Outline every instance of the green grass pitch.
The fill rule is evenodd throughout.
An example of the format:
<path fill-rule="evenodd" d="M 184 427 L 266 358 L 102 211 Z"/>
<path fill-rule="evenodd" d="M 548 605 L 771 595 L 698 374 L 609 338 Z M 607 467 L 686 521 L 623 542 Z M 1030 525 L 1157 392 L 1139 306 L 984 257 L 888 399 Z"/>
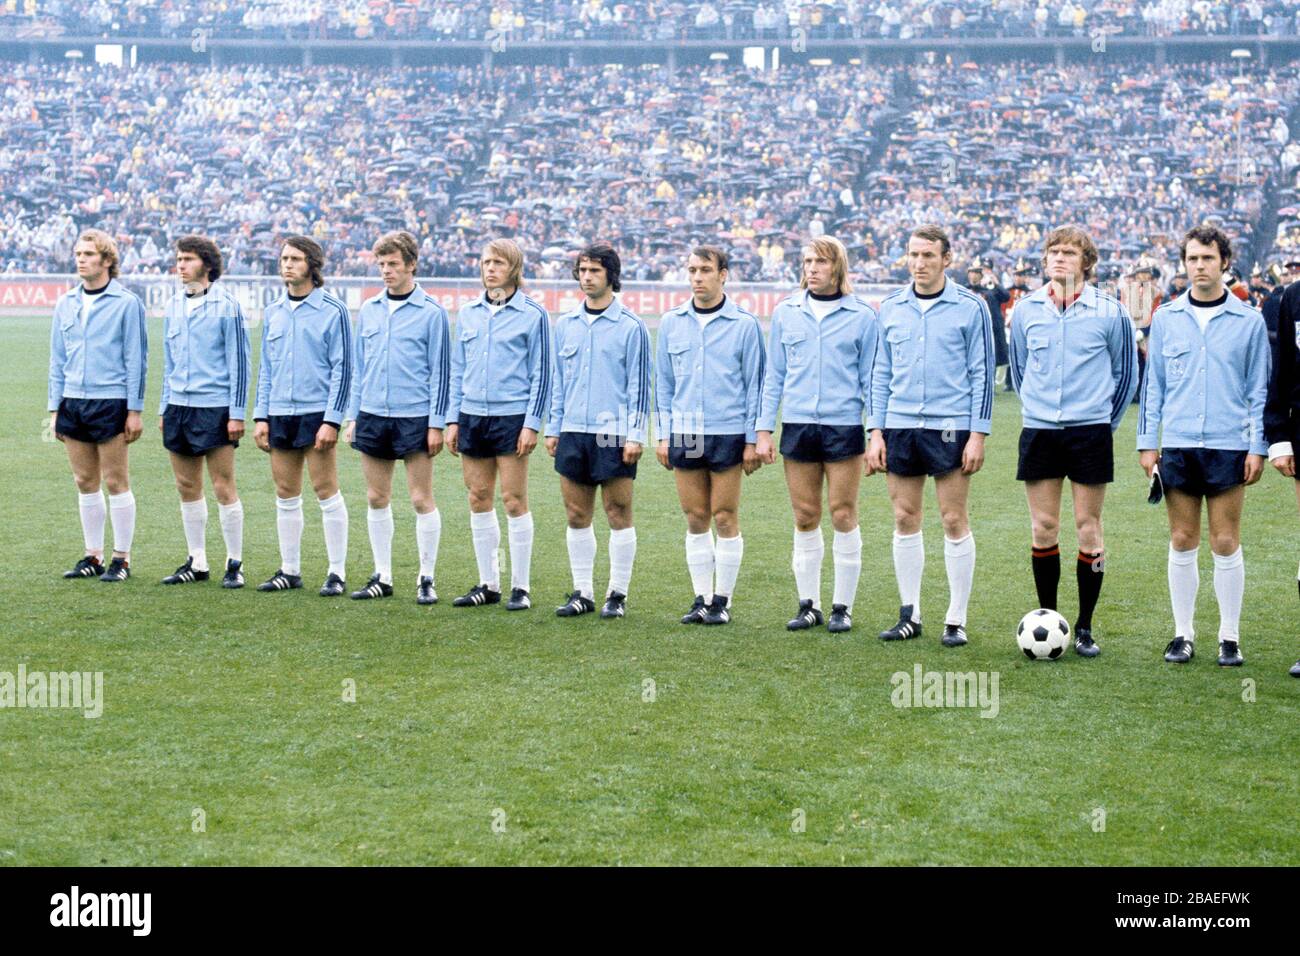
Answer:
<path fill-rule="evenodd" d="M 1248 572 L 1241 670 L 1218 669 L 1212 660 L 1217 619 L 1208 546 L 1203 544 L 1198 659 L 1178 669 L 1160 660 L 1171 626 L 1165 577 L 1166 527 L 1162 511 L 1146 505 L 1130 412 L 1116 440 L 1118 475 L 1105 511 L 1109 567 L 1096 625 L 1103 656 L 1032 664 L 1015 647 L 1012 626 L 1033 604 L 1026 504 L 1013 475 L 1019 408 L 1014 396 L 999 392 L 986 466 L 973 485 L 971 511 L 979 554 L 966 649 L 942 649 L 935 633 L 946 599 L 940 524 L 927 490 L 926 637 L 886 646 L 874 634 L 894 621 L 898 605 L 890 555 L 891 520 L 882 477 L 863 482 L 864 567 L 851 635 L 788 634 L 782 626 L 794 609 L 790 511 L 779 466 L 746 479 L 740 516 L 747 549 L 729 628 L 684 628 L 675 622 L 692 597 L 682 552 L 684 529 L 671 478 L 646 455 L 635 491 L 639 549 L 626 620 L 561 622 L 550 612 L 570 588 L 558 481 L 543 450 L 534 457 L 531 503 L 536 522 L 532 612 L 451 608 L 449 599 L 476 581 L 459 463 L 444 455 L 435 464 L 435 490 L 444 519 L 435 608 L 416 608 L 413 516 L 396 480 L 395 599 L 365 603 L 316 597 L 325 568 L 318 510 L 307 500 L 303 592 L 224 592 L 215 582 L 166 590 L 156 582 L 185 557 L 177 498 L 152 413 L 131 457 L 139 514 L 131 581 L 115 587 L 58 578 L 81 553 L 75 493 L 63 448 L 44 433 L 49 316 L 3 320 L 0 556 L 0 671 L 103 671 L 104 713 L 96 720 L 68 710 L 0 709 L 0 864 L 1146 864 L 1300 864 L 1295 818 L 1300 683 L 1285 673 L 1298 654 L 1296 500 L 1272 468 L 1248 494 L 1244 538 Z M 923 670 L 998 673 L 998 715 L 984 719 L 977 708 L 895 708 L 891 674 Z M 248 439 L 237 453 L 250 586 L 278 565 L 269 461 Z M 344 447 L 338 455 L 351 517 L 349 584 L 357 587 L 371 571 L 358 455 Z M 1067 504 L 1061 610 L 1074 612 L 1073 533 Z M 147 413 L 156 408 L 161 362 L 155 321 Z M 607 581 L 606 527 L 598 516 L 597 589 Z M 214 568 L 224 554 L 213 504 L 208 535 Z"/>

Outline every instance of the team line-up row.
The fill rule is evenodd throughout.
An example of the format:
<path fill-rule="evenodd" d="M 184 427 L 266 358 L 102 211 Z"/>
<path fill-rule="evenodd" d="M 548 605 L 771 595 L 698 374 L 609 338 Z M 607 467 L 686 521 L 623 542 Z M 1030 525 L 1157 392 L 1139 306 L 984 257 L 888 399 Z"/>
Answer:
<path fill-rule="evenodd" d="M 846 248 L 832 236 L 813 237 L 803 249 L 801 289 L 777 305 L 765 340 L 757 318 L 727 297 L 728 255 L 713 246 L 696 247 L 687 260 L 692 299 L 664 315 L 653 355 L 647 327 L 619 301 L 621 262 L 614 247 L 599 241 L 581 251 L 573 268 L 583 305 L 555 321 L 524 290 L 522 250 L 509 238 L 488 242 L 479 261 L 484 295 L 460 309 L 456 322 L 415 283 L 419 246 L 408 232 L 388 232 L 373 247 L 384 291 L 363 303 L 354 323 L 344 302 L 324 289 L 325 253 L 307 236 L 286 237 L 278 258 L 285 292 L 266 309 L 253 411 L 253 440 L 271 459 L 281 566 L 258 590 L 301 589 L 302 480 L 305 466 L 321 510 L 329 568 L 321 596 L 344 595 L 348 518 L 334 457 L 340 437 L 361 453 L 374 572 L 354 600 L 393 596 L 391 486 L 397 460 L 404 461 L 419 550 L 418 604 L 432 604 L 441 521 L 432 493 L 432 459 L 445 447 L 462 461 L 480 582 L 452 602 L 459 607 L 501 603 L 497 489 L 507 514 L 512 611 L 528 610 L 533 524 L 527 497 L 528 461 L 540 437 L 560 477 L 574 590 L 555 614 L 569 617 L 596 612 L 594 512 L 597 489 L 609 526 L 609 578 L 600 616 L 624 617 L 637 544 L 632 518 L 633 481 L 654 417 L 656 459 L 673 472 L 686 522 L 685 554 L 695 596 L 682 624 L 726 625 L 744 548 L 738 520 L 742 477 L 781 456 L 794 518 L 792 565 L 799 604 L 787 628 L 849 631 L 862 560 L 856 501 L 862 476 L 885 472 L 895 519 L 893 558 L 900 596 L 899 621 L 879 635 L 887 641 L 921 637 L 922 495 L 926 477 L 935 479 L 950 596 L 940 642 L 963 646 L 976 551 L 966 509 L 970 478 L 982 467 L 994 400 L 994 326 L 984 298 L 946 279 L 952 256 L 944 229 L 923 224 L 909 237 L 909 282 L 873 307 L 852 292 Z M 1259 311 L 1228 294 L 1223 281 L 1233 255 L 1227 235 L 1207 224 L 1188 231 L 1180 250 L 1190 289 L 1155 312 L 1139 403 L 1138 448 L 1155 495 L 1164 494 L 1170 523 L 1169 579 L 1174 625 L 1164 660 L 1184 664 L 1192 658 L 1202 502 L 1208 512 L 1220 617 L 1219 664 L 1241 664 L 1239 621 L 1245 575 L 1239 535 L 1244 486 L 1259 480 L 1269 457 L 1283 474 L 1295 476 L 1293 443 L 1300 412 L 1296 368 L 1295 296 L 1285 295 L 1275 356 Z M 1097 248 L 1083 228 L 1062 225 L 1044 242 L 1045 285 L 1016 303 L 1010 322 L 1009 374 L 1024 408 L 1016 478 L 1025 484 L 1032 524 L 1031 564 L 1039 606 L 1055 610 L 1060 576 L 1059 521 L 1064 481 L 1070 479 L 1078 541 L 1079 612 L 1072 631 L 1077 654 L 1098 656 L 1092 621 L 1104 578 L 1103 500 L 1113 476 L 1113 435 L 1140 385 L 1133 326 L 1125 306 L 1092 284 Z M 143 305 L 117 281 L 118 253 L 111 236 L 88 229 L 73 248 L 80 284 L 58 299 L 52 324 L 48 406 L 78 487 L 86 554 L 64 577 L 119 582 L 129 577 L 135 502 L 129 485 L 127 446 L 141 435 L 148 347 Z M 189 557 L 164 583 L 207 581 L 205 465 L 216 497 L 227 554 L 223 586 L 242 588 L 242 508 L 235 488 L 234 449 L 244 434 L 251 373 L 248 325 L 238 303 L 220 284 L 222 254 L 209 238 L 188 235 L 176 241 L 177 294 L 165 307 L 160 429 L 175 472 Z M 823 507 L 833 522 L 833 594 L 829 616 L 822 611 Z M 105 523 L 112 523 L 114 551 L 104 565 Z"/>

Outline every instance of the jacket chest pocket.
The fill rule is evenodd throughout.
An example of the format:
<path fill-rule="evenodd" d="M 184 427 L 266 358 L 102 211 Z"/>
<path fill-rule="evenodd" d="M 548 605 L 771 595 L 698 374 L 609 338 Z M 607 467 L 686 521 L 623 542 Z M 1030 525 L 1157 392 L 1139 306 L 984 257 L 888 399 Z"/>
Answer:
<path fill-rule="evenodd" d="M 687 340 L 677 342 L 669 342 L 668 351 L 671 359 L 673 372 L 676 377 L 681 378 L 689 372 L 692 359 L 691 350 L 691 343 Z"/>
<path fill-rule="evenodd" d="M 799 330 L 787 330 L 782 332 L 781 343 L 785 354 L 787 367 L 791 369 L 798 369 L 807 365 L 809 361 L 810 344 L 805 333 Z"/>
<path fill-rule="evenodd" d="M 1186 375 L 1189 362 L 1189 346 L 1183 342 L 1171 341 L 1163 343 L 1162 350 L 1162 356 L 1165 366 L 1166 379 L 1171 382 L 1181 381 Z"/>
<path fill-rule="evenodd" d="M 1046 336 L 1032 336 L 1027 337 L 1027 344 L 1032 370 L 1041 373 L 1048 371 L 1051 364 L 1051 340 Z"/>
<path fill-rule="evenodd" d="M 182 330 L 179 323 L 174 323 L 166 330 L 166 345 L 169 355 L 173 362 L 179 361 L 183 355 L 183 343 Z"/>
<path fill-rule="evenodd" d="M 479 341 L 479 329 L 474 326 L 462 326 L 458 333 L 459 338 L 467 363 L 476 357 L 480 348 Z"/>
<path fill-rule="evenodd" d="M 904 366 L 910 363 L 913 357 L 912 336 L 910 331 L 906 329 L 891 329 L 886 332 L 886 340 L 888 344 L 892 362 L 896 366 Z"/>
<path fill-rule="evenodd" d="M 577 370 L 580 346 L 578 342 L 564 342 L 558 353 L 563 372 L 568 376 L 574 376 Z"/>
<path fill-rule="evenodd" d="M 265 346 L 267 357 L 277 362 L 284 358 L 288 341 L 287 328 L 285 324 L 273 321 L 268 325 Z"/>

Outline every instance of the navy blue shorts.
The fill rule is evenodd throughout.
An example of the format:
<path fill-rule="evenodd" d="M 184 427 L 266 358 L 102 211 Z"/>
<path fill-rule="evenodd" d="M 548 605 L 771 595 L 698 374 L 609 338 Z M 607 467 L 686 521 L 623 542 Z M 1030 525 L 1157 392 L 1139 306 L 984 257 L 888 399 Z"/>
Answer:
<path fill-rule="evenodd" d="M 103 443 L 124 432 L 128 412 L 126 399 L 88 399 L 62 398 L 57 411 L 55 431 L 66 438 L 87 443 Z"/>
<path fill-rule="evenodd" d="M 1093 425 L 1071 426 L 1060 429 L 1023 428 L 1019 440 L 1019 458 L 1016 478 L 1020 481 L 1033 481 L 1068 477 L 1074 483 L 1094 485 L 1112 483 L 1114 476 L 1112 431 L 1108 422 Z"/>
<path fill-rule="evenodd" d="M 961 467 L 964 448 L 971 434 L 968 430 L 954 431 L 915 428 L 883 429 L 883 437 L 886 444 L 886 469 L 888 473 L 906 477 L 927 476 L 941 476 Z"/>
<path fill-rule="evenodd" d="M 1166 489 L 1173 489 L 1196 497 L 1210 497 L 1243 484 L 1245 463 L 1248 452 L 1201 448 L 1162 448 L 1159 464 L 1161 480 Z"/>
<path fill-rule="evenodd" d="M 718 435 L 687 435 L 673 434 L 669 441 L 669 462 L 671 467 L 689 470 L 706 468 L 712 472 L 723 472 L 742 464 L 746 442 L 744 434 Z"/>
<path fill-rule="evenodd" d="M 320 427 L 324 422 L 324 412 L 303 415 L 273 416 L 268 417 L 270 447 L 274 449 L 289 450 L 297 450 L 313 446 L 316 440 L 316 435 Z"/>
<path fill-rule="evenodd" d="M 188 407 L 169 404 L 163 412 L 163 445 L 170 452 L 180 455 L 194 457 L 201 456 L 214 449 L 228 445 L 238 446 L 238 442 L 230 440 L 228 432 L 229 412 L 227 407 Z"/>
<path fill-rule="evenodd" d="M 429 427 L 427 416 L 403 417 L 382 417 L 359 411 L 355 424 L 352 448 L 373 458 L 396 461 L 414 453 L 422 452 L 428 455 L 427 432 Z"/>
<path fill-rule="evenodd" d="M 637 470 L 637 464 L 628 465 L 622 461 L 623 444 L 621 439 L 576 432 L 561 432 L 555 457 L 555 469 L 559 474 L 575 483 L 592 486 L 602 484 L 612 479 L 625 477 L 635 479 Z"/>
<path fill-rule="evenodd" d="M 519 435 L 523 428 L 525 414 L 502 416 L 481 416 L 462 412 L 459 417 L 458 450 L 460 454 L 475 458 L 491 458 L 516 454 Z"/>
<path fill-rule="evenodd" d="M 794 461 L 816 463 L 834 462 L 865 454 L 865 430 L 859 425 L 849 426 L 823 425 L 810 423 L 784 423 L 782 429 L 780 443 L 780 454 Z"/>

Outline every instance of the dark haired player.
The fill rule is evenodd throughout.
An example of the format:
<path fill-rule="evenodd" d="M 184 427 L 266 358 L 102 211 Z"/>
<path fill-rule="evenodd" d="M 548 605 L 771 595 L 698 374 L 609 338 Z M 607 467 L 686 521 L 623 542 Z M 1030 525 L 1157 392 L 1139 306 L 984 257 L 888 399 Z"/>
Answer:
<path fill-rule="evenodd" d="M 600 488 L 609 526 L 610 578 L 601 618 L 623 618 L 637 544 L 632 510 L 633 482 L 646 439 L 651 397 L 651 352 L 646 324 L 613 296 L 621 287 L 621 261 L 611 245 L 598 241 L 582 250 L 572 271 L 585 297 L 581 307 L 559 318 L 554 330 L 554 386 L 545 443 L 559 473 L 568 522 L 567 541 L 574 588 L 567 602 L 556 610 L 557 616 L 570 617 L 595 611 L 593 575 L 596 546 L 592 521 L 596 489 Z"/>
<path fill-rule="evenodd" d="M 326 598 L 344 594 L 349 515 L 338 482 L 336 454 L 340 425 L 346 414 L 353 372 L 352 329 L 346 304 L 323 289 L 324 253 L 311 237 L 293 236 L 283 242 L 278 266 L 287 290 L 266 309 L 255 412 L 254 439 L 260 449 L 269 453 L 277 497 L 277 527 L 281 556 L 281 568 L 257 590 L 274 591 L 302 588 L 300 546 L 303 523 L 301 490 L 304 464 L 308 471 L 320 506 L 329 566 L 328 576 L 319 593 Z"/>
<path fill-rule="evenodd" d="M 164 369 L 159 423 L 181 500 L 180 510 L 188 552 L 187 560 L 161 583 L 170 585 L 209 580 L 210 575 L 205 545 L 208 512 L 203 475 L 205 461 L 218 504 L 219 518 L 227 554 L 222 587 L 243 588 L 242 559 L 243 509 L 235 485 L 235 449 L 245 430 L 245 412 L 250 380 L 250 350 L 244 315 L 236 298 L 216 282 L 223 270 L 222 255 L 212 239 L 190 234 L 176 241 L 176 267 L 181 287 L 167 303 L 164 320 Z"/>

